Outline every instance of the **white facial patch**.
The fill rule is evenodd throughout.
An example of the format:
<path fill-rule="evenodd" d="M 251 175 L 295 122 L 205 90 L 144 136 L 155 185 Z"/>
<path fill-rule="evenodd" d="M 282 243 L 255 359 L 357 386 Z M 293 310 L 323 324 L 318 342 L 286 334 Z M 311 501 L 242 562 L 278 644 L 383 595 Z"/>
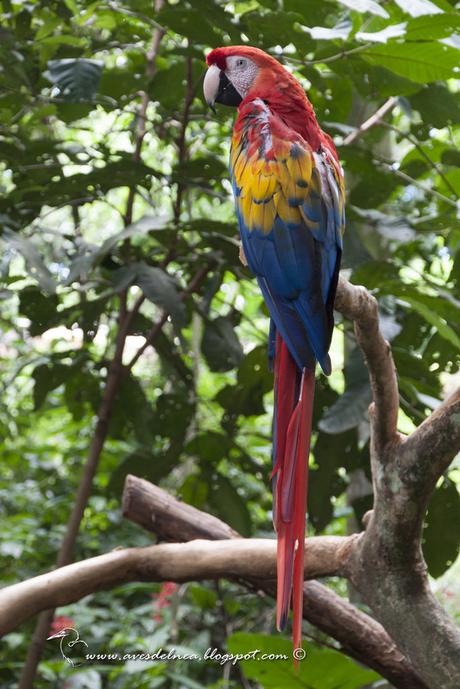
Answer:
<path fill-rule="evenodd" d="M 244 99 L 252 85 L 258 72 L 258 66 L 249 58 L 237 56 L 231 56 L 226 58 L 226 68 L 225 73 L 228 78 L 236 90 L 241 96 Z"/>

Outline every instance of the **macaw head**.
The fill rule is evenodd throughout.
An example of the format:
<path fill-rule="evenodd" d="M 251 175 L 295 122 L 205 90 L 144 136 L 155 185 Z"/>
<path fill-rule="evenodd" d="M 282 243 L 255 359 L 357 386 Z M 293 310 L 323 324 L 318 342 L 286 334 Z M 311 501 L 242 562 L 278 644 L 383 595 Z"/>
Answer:
<path fill-rule="evenodd" d="M 277 97 L 282 90 L 287 91 L 289 86 L 294 93 L 300 90 L 304 99 L 305 94 L 296 80 L 277 60 L 258 48 L 246 46 L 232 46 L 230 47 L 216 48 L 209 53 L 206 59 L 208 67 L 203 86 L 205 98 L 209 106 L 214 109 L 214 103 L 219 103 L 231 106 L 237 106 L 248 97 L 267 99 Z"/>
<path fill-rule="evenodd" d="M 231 46 L 213 49 L 206 57 L 208 68 L 204 81 L 203 88 L 206 101 L 213 110 L 216 103 L 237 107 L 244 101 L 259 98 L 265 101 L 273 111 L 277 113 L 286 124 L 309 141 L 315 149 L 319 146 L 321 131 L 315 117 L 313 109 L 303 88 L 294 76 L 274 58 L 258 48 L 247 46 Z"/>

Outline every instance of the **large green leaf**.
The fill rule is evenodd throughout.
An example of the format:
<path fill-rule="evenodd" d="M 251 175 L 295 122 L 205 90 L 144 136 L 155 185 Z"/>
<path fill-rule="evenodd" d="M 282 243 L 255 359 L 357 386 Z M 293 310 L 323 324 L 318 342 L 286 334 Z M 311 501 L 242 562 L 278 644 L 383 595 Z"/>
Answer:
<path fill-rule="evenodd" d="M 305 657 L 299 664 L 299 670 L 294 668 L 292 642 L 280 636 L 271 636 L 238 632 L 229 637 L 227 641 L 228 650 L 234 654 L 243 654 L 240 662 L 246 677 L 255 681 L 265 689 L 336 689 L 358 689 L 379 679 L 375 672 L 364 669 L 342 654 L 335 650 L 304 645 Z M 255 652 L 254 659 L 243 657 Z M 270 657 L 263 662 L 262 654 L 266 654 Z"/>
<path fill-rule="evenodd" d="M 414 108 L 419 111 L 425 123 L 438 128 L 442 128 L 451 123 L 456 123 L 460 122 L 460 98 L 458 93 L 453 93 L 446 85 L 440 84 L 430 84 L 419 92 L 409 97 L 410 101 Z"/>
<path fill-rule="evenodd" d="M 55 361 L 50 361 L 50 364 L 40 364 L 34 368 L 33 372 L 34 386 L 33 392 L 34 408 L 36 411 L 42 406 L 50 392 L 54 390 L 67 381 L 67 380 L 74 372 L 72 367 Z"/>
<path fill-rule="evenodd" d="M 455 331 L 436 310 L 432 310 L 430 307 L 418 299 L 408 296 L 404 296 L 403 299 L 407 302 L 430 323 L 435 327 L 440 335 L 447 340 L 458 349 L 460 349 L 460 338 Z"/>
<path fill-rule="evenodd" d="M 54 293 L 56 289 L 56 283 L 43 258 L 32 239 L 25 237 L 20 234 L 4 229 L 3 235 L 7 243 L 11 248 L 15 249 L 24 260 L 28 269 L 31 278 L 38 283 L 44 292 L 48 294 Z"/>
<path fill-rule="evenodd" d="M 59 95 L 65 100 L 72 103 L 77 103 L 83 101 L 89 101 L 93 99 L 97 92 L 98 87 L 103 65 L 103 61 L 83 58 L 64 58 L 66 59 L 52 60 L 48 61 L 48 70 L 45 75 L 59 90 Z"/>
<path fill-rule="evenodd" d="M 136 267 L 136 274 L 135 281 L 148 299 L 163 309 L 166 313 L 170 314 L 177 326 L 182 327 L 186 322 L 186 311 L 176 284 L 172 277 L 161 268 L 139 263 Z"/>
<path fill-rule="evenodd" d="M 216 398 L 219 403 L 225 408 L 227 415 L 234 417 L 240 415 L 250 416 L 264 413 L 263 396 L 273 388 L 273 373 L 269 370 L 266 346 L 260 346 L 255 348 L 242 359 L 238 372 L 236 385 L 228 385 L 220 390 Z"/>
<path fill-rule="evenodd" d="M 234 329 L 232 321 L 227 317 L 220 316 L 212 320 L 208 319 L 205 323 L 201 347 L 208 364 L 212 371 L 228 371 L 237 366 L 240 362 L 243 356 L 243 350 Z"/>
<path fill-rule="evenodd" d="M 457 50 L 443 44 L 434 42 L 424 43 L 390 43 L 369 48 L 360 53 L 361 57 L 373 64 L 383 66 L 401 76 L 423 84 L 438 80 L 448 79 L 455 76 L 459 61 L 459 54 Z"/>
<path fill-rule="evenodd" d="M 345 390 L 334 405 L 326 411 L 319 423 L 320 430 L 333 434 L 342 433 L 359 425 L 367 416 L 367 411 L 372 398 L 368 373 L 361 350 L 355 346 L 344 369 L 345 383 Z"/>
<path fill-rule="evenodd" d="M 431 40 L 446 37 L 457 31 L 460 26 L 460 15 L 451 13 L 445 14 L 441 13 L 434 16 L 423 15 L 410 20 L 407 24 L 406 31 L 406 39 L 411 40 Z"/>
<path fill-rule="evenodd" d="M 251 519 L 248 507 L 244 499 L 235 488 L 230 480 L 218 472 L 212 475 L 209 488 L 208 500 L 213 509 L 222 519 L 243 536 L 248 537 L 251 535 Z"/>
<path fill-rule="evenodd" d="M 39 289 L 33 286 L 28 286 L 21 291 L 19 295 L 20 307 L 20 312 L 30 319 L 31 323 L 29 330 L 31 335 L 35 336 L 42 333 L 59 322 L 59 318 L 57 314 L 57 306 L 59 302 L 56 295 L 45 296 Z"/>

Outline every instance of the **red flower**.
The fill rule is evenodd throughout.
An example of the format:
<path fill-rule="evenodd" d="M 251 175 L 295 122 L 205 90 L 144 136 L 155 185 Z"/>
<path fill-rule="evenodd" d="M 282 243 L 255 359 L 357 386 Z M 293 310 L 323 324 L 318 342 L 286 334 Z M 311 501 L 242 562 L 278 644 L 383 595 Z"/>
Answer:
<path fill-rule="evenodd" d="M 178 587 L 178 585 L 174 582 L 164 582 L 161 587 L 159 594 L 152 594 L 154 612 L 153 619 L 158 622 L 161 621 L 161 616 L 160 612 L 163 608 L 167 608 L 171 604 L 170 597 L 174 594 Z"/>

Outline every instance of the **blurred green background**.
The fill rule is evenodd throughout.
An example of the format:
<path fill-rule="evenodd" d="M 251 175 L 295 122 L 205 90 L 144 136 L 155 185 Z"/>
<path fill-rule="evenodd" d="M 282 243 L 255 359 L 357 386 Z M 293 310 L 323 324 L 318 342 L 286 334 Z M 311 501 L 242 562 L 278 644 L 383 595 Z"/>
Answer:
<path fill-rule="evenodd" d="M 272 378 L 266 362 L 267 314 L 254 281 L 238 259 L 238 237 L 227 167 L 233 112 L 221 107 L 216 117 L 206 109 L 201 93 L 205 53 L 215 46 L 245 43 L 261 47 L 280 59 L 305 85 L 322 127 L 333 136 L 346 174 L 348 219 L 343 269 L 352 282 L 366 285 L 378 297 L 384 334 L 392 343 L 401 392 L 399 430 L 410 433 L 458 382 L 460 339 L 460 81 L 460 14 L 449 0 L 333 0 L 170 1 L 156 12 L 149 0 L 2 1 L 0 18 L 0 168 L 1 386 L 0 559 L 3 586 L 53 568 L 92 438 L 124 311 L 146 296 L 123 341 L 122 362 L 127 365 L 143 349 L 114 392 L 100 460 L 78 539 L 76 559 L 88 558 L 119 546 L 146 545 L 152 538 L 120 517 L 120 495 L 126 473 L 145 477 L 192 504 L 225 520 L 244 535 L 272 536 L 270 477 Z M 222 582 L 173 586 L 166 599 L 160 585 L 130 584 L 108 593 L 98 593 L 58 612 L 71 617 L 92 652 L 137 652 L 171 646 L 200 653 L 210 646 L 234 651 L 259 647 L 284 650 L 290 644 L 274 631 L 274 603 Z M 332 346 L 333 376 L 318 375 L 311 463 L 309 533 L 343 534 L 360 528 L 361 515 L 371 506 L 367 408 L 371 398 L 367 373 L 350 325 L 338 319 Z M 306 625 L 311 655 L 298 678 L 289 666 L 276 681 L 248 661 L 232 667 L 209 663 L 101 663 L 73 669 L 60 658 L 57 643 L 48 642 L 35 687 L 150 689 L 157 688 L 312 687 L 352 689 L 387 685 L 333 649 L 334 642 Z M 437 486 L 428 513 L 423 546 L 435 589 L 451 613 L 459 616 L 458 575 L 460 466 L 457 460 Z M 0 652 L 0 686 L 15 687 L 33 631 L 33 620 L 4 638 Z M 385 119 L 358 136 L 356 128 L 387 102 Z M 344 581 L 328 582 L 340 595 L 349 595 Z M 142 347 L 158 322 L 152 346 Z"/>

